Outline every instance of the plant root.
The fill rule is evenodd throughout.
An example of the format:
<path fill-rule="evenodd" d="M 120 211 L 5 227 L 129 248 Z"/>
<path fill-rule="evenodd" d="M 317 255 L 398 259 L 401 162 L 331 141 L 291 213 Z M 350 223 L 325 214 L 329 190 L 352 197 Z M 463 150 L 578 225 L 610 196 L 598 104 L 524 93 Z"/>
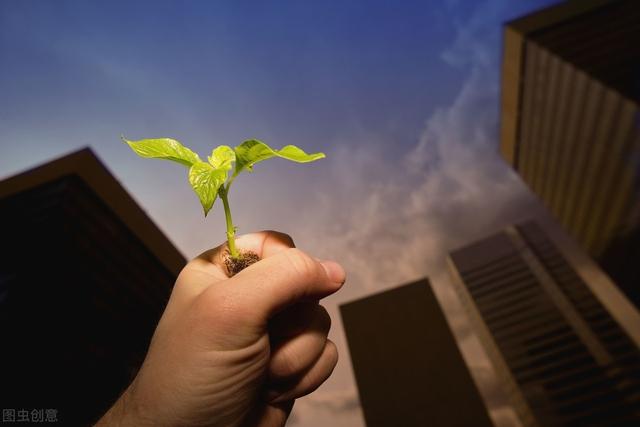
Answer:
<path fill-rule="evenodd" d="M 255 253 L 251 251 L 241 252 L 238 257 L 232 257 L 229 253 L 226 257 L 224 262 L 227 270 L 228 276 L 232 277 L 239 272 L 260 260 L 260 257 Z"/>

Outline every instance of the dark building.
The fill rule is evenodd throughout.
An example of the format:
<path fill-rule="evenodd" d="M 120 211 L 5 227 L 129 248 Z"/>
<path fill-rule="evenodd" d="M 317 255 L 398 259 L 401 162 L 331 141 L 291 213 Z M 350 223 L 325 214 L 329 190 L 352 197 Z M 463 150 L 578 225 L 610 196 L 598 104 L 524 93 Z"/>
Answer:
<path fill-rule="evenodd" d="M 96 421 L 124 390 L 143 361 L 149 341 L 170 294 L 175 278 L 186 261 L 89 149 L 84 149 L 0 182 L 0 251 L 0 330 L 2 341 L 0 356 L 0 401 L 4 416 L 10 421 L 12 411 L 16 420 L 39 422 L 40 416 L 55 417 L 61 425 L 88 425 Z"/>
<path fill-rule="evenodd" d="M 568 1 L 508 23 L 504 32 L 504 49 L 502 69 L 501 145 L 502 154 L 569 233 L 600 264 L 636 305 L 640 306 L 640 221 L 640 42 L 640 3 L 636 0 L 583 0 Z"/>
<path fill-rule="evenodd" d="M 536 223 L 527 222 L 452 252 L 449 260 L 455 288 L 468 312 L 477 334 L 490 356 L 523 426 L 627 426 L 640 425 L 640 314 L 609 281 L 597 283 L 588 281 L 579 273 Z M 599 299 L 608 291 L 614 291 L 620 298 Z"/>
<path fill-rule="evenodd" d="M 447 322 L 428 281 L 423 280 L 339 306 L 346 334 L 365 420 L 368 427 L 385 426 L 421 427 L 425 426 L 442 427 L 466 426 L 483 427 L 492 425 L 481 398 L 463 359 Z"/>

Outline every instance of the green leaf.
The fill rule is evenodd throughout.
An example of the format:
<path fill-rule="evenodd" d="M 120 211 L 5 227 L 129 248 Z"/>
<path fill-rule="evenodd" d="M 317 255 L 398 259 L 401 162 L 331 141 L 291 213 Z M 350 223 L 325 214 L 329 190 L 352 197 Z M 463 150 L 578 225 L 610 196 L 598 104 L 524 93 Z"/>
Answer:
<path fill-rule="evenodd" d="M 325 157 L 324 153 L 318 153 L 308 154 L 301 149 L 293 145 L 288 145 L 279 150 L 275 150 L 271 148 L 266 144 L 257 140 L 247 140 L 235 148 L 236 160 L 236 164 L 234 177 L 245 169 L 252 171 L 252 166 L 256 163 L 270 158 L 276 156 L 292 161 L 302 163 L 311 162 Z"/>
<path fill-rule="evenodd" d="M 223 169 L 217 169 L 205 162 L 197 162 L 192 165 L 189 171 L 189 181 L 194 191 L 197 195 L 203 207 L 205 218 L 211 209 L 216 199 L 219 188 L 225 182 L 227 175 L 227 171 Z"/>
<path fill-rule="evenodd" d="M 146 139 L 135 141 L 130 141 L 122 137 L 123 141 L 128 144 L 135 153 L 144 158 L 156 158 L 170 160 L 184 165 L 190 167 L 194 164 L 201 161 L 198 155 L 177 141 L 169 138 L 150 139 Z"/>
<path fill-rule="evenodd" d="M 225 145 L 221 145 L 214 149 L 211 154 L 208 158 L 209 163 L 216 169 L 222 169 L 226 171 L 231 170 L 232 164 L 236 159 L 235 153 L 231 147 Z"/>

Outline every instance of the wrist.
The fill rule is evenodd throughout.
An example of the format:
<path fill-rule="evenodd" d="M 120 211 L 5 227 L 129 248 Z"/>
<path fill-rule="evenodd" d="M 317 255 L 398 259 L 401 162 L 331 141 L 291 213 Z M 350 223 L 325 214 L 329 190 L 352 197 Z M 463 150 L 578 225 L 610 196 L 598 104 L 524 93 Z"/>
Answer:
<path fill-rule="evenodd" d="M 128 387 L 113 405 L 95 425 L 94 427 L 143 427 L 151 424 L 147 423 L 140 415 L 139 406 L 135 399 L 132 388 L 133 384 Z"/>

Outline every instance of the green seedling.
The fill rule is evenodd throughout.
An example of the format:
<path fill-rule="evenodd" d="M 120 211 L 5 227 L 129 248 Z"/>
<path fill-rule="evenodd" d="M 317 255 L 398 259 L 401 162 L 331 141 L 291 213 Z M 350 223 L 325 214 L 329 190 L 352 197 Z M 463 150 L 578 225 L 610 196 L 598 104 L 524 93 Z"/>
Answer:
<path fill-rule="evenodd" d="M 181 164 L 189 169 L 188 178 L 190 184 L 199 199 L 206 217 L 218 197 L 222 200 L 226 222 L 226 232 L 229 256 L 225 262 L 231 276 L 259 259 L 254 253 L 239 253 L 235 243 L 236 228 L 233 224 L 228 198 L 231 185 L 239 174 L 245 171 L 252 172 L 255 164 L 266 159 L 277 157 L 300 163 L 307 163 L 326 157 L 323 153 L 307 154 L 301 149 L 293 145 L 288 145 L 279 150 L 272 149 L 267 144 L 254 139 L 245 141 L 235 148 L 224 145 L 216 147 L 208 158 L 208 162 L 202 161 L 197 154 L 177 141 L 169 138 L 147 139 L 132 141 L 128 140 L 123 137 L 123 141 L 128 144 L 135 153 L 144 158 L 153 158 L 169 160 Z"/>

